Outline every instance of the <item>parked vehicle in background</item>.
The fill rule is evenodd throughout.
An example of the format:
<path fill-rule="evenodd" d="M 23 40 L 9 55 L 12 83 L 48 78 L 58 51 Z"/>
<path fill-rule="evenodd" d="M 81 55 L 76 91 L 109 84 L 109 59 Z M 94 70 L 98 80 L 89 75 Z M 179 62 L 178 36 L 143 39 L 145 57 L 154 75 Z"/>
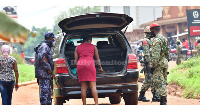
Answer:
<path fill-rule="evenodd" d="M 24 58 L 26 64 L 34 65 L 35 61 L 35 57 L 31 57 L 25 56 L 25 60 Z"/>
<path fill-rule="evenodd" d="M 182 60 L 187 60 L 187 59 L 192 57 L 196 55 L 196 50 L 192 50 L 192 52 L 191 54 L 191 50 L 189 50 L 183 47 L 182 50 Z M 171 50 L 170 48 L 170 59 L 174 61 L 176 60 L 177 56 L 176 48 L 172 48 Z"/>
<path fill-rule="evenodd" d="M 76 47 L 81 44 L 82 40 L 80 36 L 82 32 L 88 32 L 92 38 L 92 44 L 96 45 L 98 50 L 103 70 L 106 72 L 104 73 L 99 73 L 98 70 L 96 76 L 97 80 L 96 85 L 99 98 L 109 97 L 110 103 L 113 104 L 117 104 L 121 102 L 121 97 L 123 97 L 126 105 L 138 105 L 138 82 L 139 74 L 137 64 L 137 59 L 131 48 L 130 44 L 128 43 L 127 39 L 124 34 L 121 30 L 134 20 L 127 15 L 123 14 L 107 13 L 92 13 L 94 14 L 89 14 L 77 16 L 65 19 L 59 22 L 59 26 L 66 35 L 58 39 L 53 50 L 54 55 L 53 56 L 55 64 L 55 71 L 54 71 L 58 85 L 54 85 L 54 101 L 56 105 L 62 105 L 66 100 L 75 99 L 81 99 L 81 87 L 78 78 L 78 76 L 73 72 L 76 67 L 74 63 L 74 52 Z M 93 97 L 90 90 L 88 87 L 87 94 L 88 99 Z"/>

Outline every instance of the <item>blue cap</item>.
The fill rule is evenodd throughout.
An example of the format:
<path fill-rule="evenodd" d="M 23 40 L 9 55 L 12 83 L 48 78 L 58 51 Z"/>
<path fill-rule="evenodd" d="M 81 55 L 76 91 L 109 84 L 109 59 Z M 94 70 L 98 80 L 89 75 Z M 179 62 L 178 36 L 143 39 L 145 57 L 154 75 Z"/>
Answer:
<path fill-rule="evenodd" d="M 46 32 L 44 36 L 46 38 L 51 38 L 49 37 L 55 38 L 54 35 L 54 33 L 52 32 Z"/>

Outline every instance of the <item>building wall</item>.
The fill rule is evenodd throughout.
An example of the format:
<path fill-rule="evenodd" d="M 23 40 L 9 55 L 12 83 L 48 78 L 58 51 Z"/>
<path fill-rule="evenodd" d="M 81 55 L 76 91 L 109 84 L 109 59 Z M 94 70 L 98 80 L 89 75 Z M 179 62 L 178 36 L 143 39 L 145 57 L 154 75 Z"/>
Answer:
<path fill-rule="evenodd" d="M 163 16 L 161 20 L 160 18 L 160 22 L 162 20 L 168 19 L 171 19 L 185 17 L 187 16 L 186 11 L 186 9 L 199 9 L 200 7 L 200 6 L 163 6 L 163 10 L 162 14 Z M 173 24 L 168 24 L 162 25 L 161 30 L 162 32 L 161 33 L 166 37 L 167 37 L 179 34 L 186 32 L 185 30 L 188 28 L 187 23 L 187 21 L 185 22 Z M 190 40 L 193 47 L 195 48 L 195 41 L 196 41 L 195 37 L 188 37 L 188 35 L 182 35 L 184 36 L 179 36 L 178 39 L 182 41 L 183 38 L 187 39 L 188 41 Z M 175 42 L 177 38 L 173 38 L 174 40 Z M 171 33 L 171 35 L 167 35 L 169 34 Z"/>
<path fill-rule="evenodd" d="M 161 18 L 166 19 L 171 19 L 180 17 L 184 17 L 187 16 L 186 13 L 186 9 L 193 9 L 194 7 L 190 6 L 163 6 L 163 10 L 162 13 L 163 17 Z M 199 8 L 197 7 L 195 7 L 195 8 Z"/>

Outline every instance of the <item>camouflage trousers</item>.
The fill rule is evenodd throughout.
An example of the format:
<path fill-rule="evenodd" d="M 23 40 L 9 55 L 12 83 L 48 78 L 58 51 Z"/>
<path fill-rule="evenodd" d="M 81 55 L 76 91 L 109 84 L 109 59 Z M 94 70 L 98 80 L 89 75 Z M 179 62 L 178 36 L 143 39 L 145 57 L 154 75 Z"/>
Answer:
<path fill-rule="evenodd" d="M 160 98 L 161 97 L 167 97 L 167 89 L 166 85 L 167 79 L 166 81 L 167 78 L 167 68 L 164 69 L 158 66 L 157 66 L 153 72 L 152 79 L 153 84 L 156 91 Z M 164 73 L 165 71 L 166 73 Z"/>
<path fill-rule="evenodd" d="M 177 65 L 181 64 L 181 60 L 182 56 L 180 53 L 177 58 L 176 63 Z"/>
<path fill-rule="evenodd" d="M 163 73 L 165 84 L 167 84 L 167 74 L 168 76 L 167 72 L 168 68 L 162 68 L 163 72 Z"/>
<path fill-rule="evenodd" d="M 41 90 L 40 93 L 40 104 L 43 105 L 51 105 L 51 91 L 50 80 L 48 79 L 39 79 L 39 84 L 41 89 L 39 90 Z"/>
<path fill-rule="evenodd" d="M 144 72 L 145 78 L 143 82 L 143 84 L 141 88 L 140 92 L 146 92 L 151 86 L 151 92 L 154 93 L 155 91 L 154 86 L 153 88 L 153 84 L 151 80 L 152 80 L 152 76 L 150 80 L 148 77 L 148 75 L 146 69 Z"/>

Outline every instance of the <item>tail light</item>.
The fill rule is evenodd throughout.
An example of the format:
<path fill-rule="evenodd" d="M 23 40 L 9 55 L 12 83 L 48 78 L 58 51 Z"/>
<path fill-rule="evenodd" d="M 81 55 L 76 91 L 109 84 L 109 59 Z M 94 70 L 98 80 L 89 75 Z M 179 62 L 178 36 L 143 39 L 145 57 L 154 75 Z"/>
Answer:
<path fill-rule="evenodd" d="M 55 62 L 55 70 L 56 74 L 63 73 L 69 73 L 65 60 L 66 59 L 61 58 L 56 61 Z"/>
<path fill-rule="evenodd" d="M 30 59 L 30 60 L 33 64 L 35 61 L 35 59 Z"/>
<path fill-rule="evenodd" d="M 188 50 L 187 55 L 191 55 L 191 51 L 189 51 Z"/>
<path fill-rule="evenodd" d="M 137 63 L 137 58 L 134 54 L 130 54 L 129 56 L 128 54 L 128 60 L 127 69 L 137 69 L 138 68 Z"/>

